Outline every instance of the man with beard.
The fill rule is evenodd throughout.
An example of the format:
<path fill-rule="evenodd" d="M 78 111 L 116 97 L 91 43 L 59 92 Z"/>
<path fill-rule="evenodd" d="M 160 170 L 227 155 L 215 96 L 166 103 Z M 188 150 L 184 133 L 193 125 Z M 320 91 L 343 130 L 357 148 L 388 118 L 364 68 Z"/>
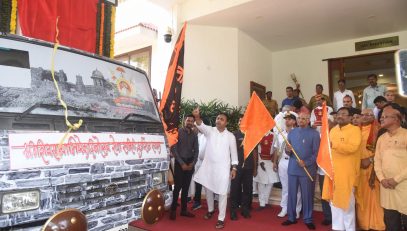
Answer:
<path fill-rule="evenodd" d="M 361 124 L 362 140 L 360 154 L 361 163 L 360 166 L 360 173 L 358 186 L 356 189 L 356 210 L 358 227 L 363 230 L 385 230 L 383 209 L 380 205 L 379 199 L 380 197 L 380 183 L 377 179 L 373 169 L 374 151 L 378 132 L 380 125 L 375 119 L 372 109 L 363 109 L 361 115 Z"/>
<path fill-rule="evenodd" d="M 184 127 L 179 129 L 178 134 L 178 142 L 170 148 L 175 157 L 174 172 L 174 177 L 175 185 L 173 193 L 173 199 L 171 207 L 170 217 L 171 221 L 176 219 L 176 214 L 177 202 L 180 190 L 182 189 L 181 198 L 181 211 L 180 215 L 187 217 L 194 217 L 194 214 L 187 211 L 187 202 L 188 192 L 193 173 L 194 173 L 194 166 L 197 160 L 199 151 L 198 141 L 197 134 L 192 131 L 194 120 L 194 115 L 187 115 L 184 122 Z"/>
<path fill-rule="evenodd" d="M 331 201 L 332 223 L 332 230 L 345 230 L 349 231 L 356 230 L 355 218 L 355 206 L 354 187 L 357 186 L 357 180 L 359 176 L 360 160 L 360 155 L 361 133 L 360 128 L 351 124 L 352 116 L 350 109 L 345 107 L 343 107 L 338 110 L 336 118 L 338 125 L 331 129 L 329 136 L 331 143 L 331 149 L 332 163 L 334 171 L 333 180 L 334 187 L 331 187 L 329 176 L 325 176 L 323 192 L 323 199 Z"/>
<path fill-rule="evenodd" d="M 401 128 L 402 113 L 391 106 L 389 106 L 384 108 L 381 120 L 381 126 L 388 131 L 380 136 L 377 142 L 374 160 L 375 165 L 374 166 L 377 177 L 381 183 L 380 192 L 380 201 L 381 205 L 384 209 L 384 221 L 386 226 L 386 230 L 393 231 L 397 231 L 402 230 L 402 225 L 404 225 L 404 230 L 406 230 L 407 218 L 407 129 Z"/>
<path fill-rule="evenodd" d="M 192 114 L 195 118 L 196 124 L 199 131 L 203 133 L 207 139 L 207 143 L 205 151 L 204 159 L 201 166 L 193 179 L 206 188 L 206 196 L 208 207 L 208 213 L 203 217 L 207 220 L 213 217 L 214 211 L 214 193 L 219 194 L 219 203 L 218 201 L 219 211 L 218 220 L 214 228 L 220 229 L 224 228 L 224 221 L 226 213 L 227 199 L 227 193 L 230 180 L 235 178 L 237 169 L 238 160 L 236 142 L 235 136 L 227 130 L 228 116 L 224 113 L 219 114 L 216 119 L 216 127 L 211 127 L 202 123 L 199 108 L 195 108 Z"/>

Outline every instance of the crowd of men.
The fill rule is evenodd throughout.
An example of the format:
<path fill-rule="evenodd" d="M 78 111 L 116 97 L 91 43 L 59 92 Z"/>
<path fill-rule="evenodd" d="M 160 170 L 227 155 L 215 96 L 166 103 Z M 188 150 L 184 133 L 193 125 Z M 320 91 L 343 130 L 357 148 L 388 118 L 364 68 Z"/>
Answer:
<path fill-rule="evenodd" d="M 321 84 L 316 85 L 316 93 L 308 103 L 298 96 L 300 89 L 286 88 L 287 97 L 283 100 L 280 109 L 276 101 L 272 99 L 272 92 L 267 92 L 263 103 L 276 122 L 274 129 L 268 132 L 245 160 L 242 143 L 245 135 L 240 131 L 232 133 L 227 130 L 228 115 L 223 113 L 217 115 L 215 128 L 204 124 L 198 107 L 191 114 L 185 117 L 184 126 L 179 131 L 178 143 L 171 148 L 171 153 L 175 157 L 174 174 L 175 186 L 173 192 L 173 200 L 170 213 L 170 219 L 175 220 L 179 194 L 181 190 L 181 207 L 180 216 L 195 217 L 193 213 L 187 210 L 188 193 L 192 187 L 194 199 L 193 210 L 201 208 L 201 191 L 205 191 L 208 210 L 203 219 L 210 220 L 215 214 L 215 200 L 218 205 L 218 215 L 215 227 L 219 229 L 224 228 L 228 196 L 230 193 L 230 220 L 238 220 L 239 210 L 242 217 L 249 219 L 252 215 L 252 203 L 254 191 L 258 194 L 259 206 L 256 211 L 264 210 L 269 202 L 269 197 L 275 183 L 281 182 L 282 190 L 279 217 L 288 217 L 281 225 L 288 226 L 297 223 L 302 211 L 303 222 L 308 229 L 312 230 L 316 229 L 313 218 L 315 183 L 319 182 L 322 208 L 324 217 L 322 225 L 331 226 L 333 230 L 386 230 L 395 231 L 406 230 L 407 220 L 407 136 L 405 108 L 395 103 L 395 93 L 377 84 L 377 76 L 373 74 L 367 77 L 369 84 L 363 91 L 362 110 L 356 108 L 354 93 L 345 88 L 346 82 L 342 79 L 338 81 L 338 89 L 335 93 L 332 102 L 329 96 L 325 95 Z M 323 108 L 327 109 L 330 130 L 329 137 L 333 171 L 333 176 L 328 176 L 317 164 L 317 157 L 320 145 Z"/>

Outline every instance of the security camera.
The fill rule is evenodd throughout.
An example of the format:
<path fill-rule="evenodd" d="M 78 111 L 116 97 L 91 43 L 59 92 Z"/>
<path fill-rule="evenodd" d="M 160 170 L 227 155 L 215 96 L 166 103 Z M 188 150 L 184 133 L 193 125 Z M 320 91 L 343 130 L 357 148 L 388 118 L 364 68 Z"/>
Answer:
<path fill-rule="evenodd" d="M 166 33 L 164 35 L 164 40 L 166 43 L 170 43 L 172 39 L 172 33 L 171 28 L 168 28 Z"/>

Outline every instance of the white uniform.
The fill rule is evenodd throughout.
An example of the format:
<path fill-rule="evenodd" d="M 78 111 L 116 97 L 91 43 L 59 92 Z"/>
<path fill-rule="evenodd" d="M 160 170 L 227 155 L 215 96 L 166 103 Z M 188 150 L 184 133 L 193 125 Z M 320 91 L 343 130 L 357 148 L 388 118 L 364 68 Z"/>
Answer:
<path fill-rule="evenodd" d="M 276 142 L 274 142 L 274 148 L 279 152 L 280 156 L 278 167 L 278 172 L 279 176 L 282 186 L 281 200 L 280 205 L 282 209 L 282 213 L 280 213 L 285 215 L 287 213 L 288 195 L 288 170 L 289 156 L 285 153 L 285 149 L 286 143 L 282 135 L 282 134 L 279 133 L 276 139 Z M 299 214 L 302 208 L 301 197 L 300 189 L 298 189 L 296 210 L 297 214 Z M 287 137 L 288 133 L 284 130 L 282 132 L 285 137 Z"/>
<path fill-rule="evenodd" d="M 189 196 L 194 196 L 195 194 L 196 187 L 195 186 L 194 176 L 195 176 L 199 168 L 202 164 L 204 158 L 206 143 L 206 138 L 202 133 L 198 133 L 199 154 L 198 157 L 198 158 L 194 168 L 194 174 L 192 180 L 191 178 L 191 182 L 189 190 Z"/>
<path fill-rule="evenodd" d="M 218 220 L 223 221 L 226 213 L 227 193 L 230 182 L 230 173 L 231 165 L 237 165 L 238 163 L 237 150 L 235 136 L 226 129 L 222 133 L 215 127 L 208 126 L 202 123 L 201 125 L 197 125 L 197 129 L 205 135 L 207 142 L 202 164 L 199 168 L 194 177 L 194 181 L 198 182 L 206 188 L 206 194 L 209 212 L 214 212 L 214 193 L 219 194 L 219 213 Z"/>
<path fill-rule="evenodd" d="M 257 171 L 257 176 L 252 180 L 258 183 L 258 193 L 259 203 L 261 207 L 263 207 L 267 204 L 268 204 L 270 194 L 271 194 L 272 187 L 274 183 L 279 182 L 278 174 L 277 173 L 273 171 L 273 165 L 272 160 L 262 160 L 262 159 L 259 154 L 259 159 L 258 161 L 259 163 Z M 274 151 L 273 146 L 272 144 L 270 151 L 270 156 Z M 265 171 L 261 168 L 260 163 L 262 163 L 263 161 L 264 165 Z M 258 145 L 258 152 L 261 153 L 261 145 Z M 274 136 L 273 141 L 274 143 L 275 138 Z M 271 133 L 270 131 L 269 133 L 265 135 L 267 135 Z"/>

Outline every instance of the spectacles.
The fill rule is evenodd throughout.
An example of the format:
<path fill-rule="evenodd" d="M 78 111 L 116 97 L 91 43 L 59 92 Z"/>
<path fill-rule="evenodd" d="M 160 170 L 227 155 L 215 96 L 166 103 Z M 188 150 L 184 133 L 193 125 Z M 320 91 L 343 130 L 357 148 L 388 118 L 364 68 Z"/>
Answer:
<path fill-rule="evenodd" d="M 370 117 L 370 116 L 374 116 L 374 114 L 361 114 L 361 116 Z"/>
<path fill-rule="evenodd" d="M 307 117 L 303 118 L 305 117 L 299 117 L 296 119 L 301 120 L 308 120 L 311 119 Z"/>
<path fill-rule="evenodd" d="M 351 116 L 349 114 L 339 113 L 337 113 L 337 116 Z"/>
<path fill-rule="evenodd" d="M 398 117 L 394 116 L 390 116 L 383 115 L 382 114 L 381 119 L 396 118 Z"/>

